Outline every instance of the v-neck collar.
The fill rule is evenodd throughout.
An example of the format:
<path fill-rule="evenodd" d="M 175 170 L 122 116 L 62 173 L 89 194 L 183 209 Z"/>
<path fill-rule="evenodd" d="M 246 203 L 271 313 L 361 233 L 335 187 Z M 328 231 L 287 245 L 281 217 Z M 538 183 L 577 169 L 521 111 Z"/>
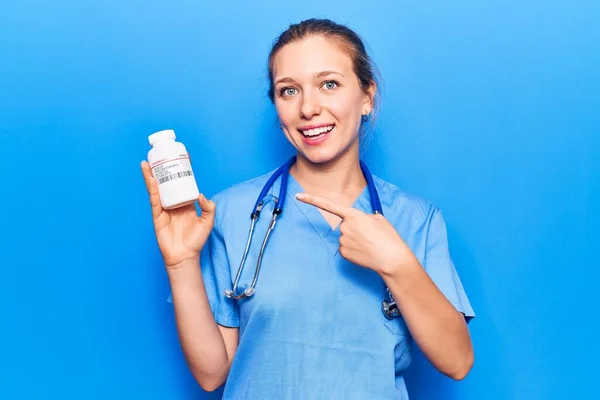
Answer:
<path fill-rule="evenodd" d="M 339 228 L 339 224 L 334 230 L 329 224 L 317 207 L 307 204 L 296 199 L 296 194 L 306 192 L 296 179 L 290 174 L 288 180 L 288 185 L 286 193 L 287 199 L 282 214 L 285 215 L 286 211 L 289 212 L 289 208 L 294 207 L 301 212 L 327 247 L 330 253 L 333 257 L 337 256 L 339 251 L 339 239 L 341 234 Z M 370 205 L 368 187 L 365 187 L 353 204 L 352 207 L 365 212 L 370 212 Z M 280 187 L 281 179 L 277 179 L 270 192 L 273 196 L 278 196 Z"/>

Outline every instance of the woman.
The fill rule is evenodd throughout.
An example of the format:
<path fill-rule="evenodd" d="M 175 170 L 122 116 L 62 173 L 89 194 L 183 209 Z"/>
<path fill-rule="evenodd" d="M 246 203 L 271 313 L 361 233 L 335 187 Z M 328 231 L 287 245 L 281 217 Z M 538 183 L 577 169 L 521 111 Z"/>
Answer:
<path fill-rule="evenodd" d="M 283 207 L 263 255 L 255 294 L 239 299 L 227 291 L 232 288 L 246 245 L 250 212 L 271 173 L 234 186 L 216 195 L 211 201 L 200 195 L 201 217 L 192 206 L 167 212 L 160 207 L 157 187 L 146 162 L 142 167 L 149 193 L 157 238 L 170 280 L 177 327 L 184 354 L 195 378 L 205 390 L 215 390 L 225 382 L 224 397 L 234 399 L 408 399 L 402 373 L 411 362 L 411 344 L 413 339 L 436 368 L 453 379 L 463 379 L 473 364 L 473 352 L 466 321 L 474 315 L 449 256 L 445 224 L 439 210 L 421 199 L 406 194 L 393 185 L 371 175 L 359 159 L 360 138 L 377 102 L 377 87 L 372 66 L 361 39 L 351 30 L 328 20 L 308 20 L 292 26 L 280 36 L 269 55 L 270 97 L 275 105 L 282 130 L 297 152 L 288 171 L 276 179 L 264 200 L 263 217 L 255 225 L 256 240 L 252 241 L 235 294 L 243 293 L 253 280 L 261 246 L 275 205 Z M 382 311 L 382 301 L 391 294 L 401 315 L 389 318 Z M 278 194 L 287 175 L 287 189 L 282 200 Z M 378 195 L 383 215 L 373 213 Z M 376 192 L 371 192 L 368 181 L 372 180 Z"/>

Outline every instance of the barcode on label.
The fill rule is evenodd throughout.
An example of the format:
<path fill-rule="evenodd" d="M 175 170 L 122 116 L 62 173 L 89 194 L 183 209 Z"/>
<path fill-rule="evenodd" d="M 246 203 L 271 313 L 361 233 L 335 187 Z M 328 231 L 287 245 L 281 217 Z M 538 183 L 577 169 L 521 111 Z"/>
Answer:
<path fill-rule="evenodd" d="M 158 179 L 159 184 L 160 184 L 176 179 L 187 176 L 192 176 L 192 172 L 190 171 L 182 171 L 184 172 L 180 172 L 173 174 L 168 175 Z"/>

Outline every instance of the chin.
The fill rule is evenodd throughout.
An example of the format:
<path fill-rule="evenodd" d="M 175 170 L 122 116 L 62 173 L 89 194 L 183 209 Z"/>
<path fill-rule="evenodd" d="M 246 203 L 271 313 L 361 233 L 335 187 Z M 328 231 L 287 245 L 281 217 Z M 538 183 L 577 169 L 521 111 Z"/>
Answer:
<path fill-rule="evenodd" d="M 354 146 L 358 151 L 358 135 L 348 142 L 341 137 L 336 135 L 338 126 L 322 135 L 317 135 L 313 138 L 308 138 L 300 133 L 296 136 L 287 136 L 298 152 L 298 156 L 303 158 L 312 164 L 326 164 L 334 162 L 339 159 L 350 155 Z"/>
<path fill-rule="evenodd" d="M 341 156 L 340 152 L 334 151 L 330 149 L 316 149 L 303 149 L 299 150 L 299 155 L 304 158 L 308 161 L 313 164 L 326 164 L 334 161 Z"/>

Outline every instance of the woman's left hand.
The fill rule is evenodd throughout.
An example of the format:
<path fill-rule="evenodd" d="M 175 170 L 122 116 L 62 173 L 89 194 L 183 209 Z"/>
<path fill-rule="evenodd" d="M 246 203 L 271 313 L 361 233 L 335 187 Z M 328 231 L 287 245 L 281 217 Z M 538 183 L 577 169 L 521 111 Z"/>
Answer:
<path fill-rule="evenodd" d="M 408 246 L 396 231 L 392 224 L 387 221 L 382 214 L 368 214 L 351 207 L 344 206 L 322 197 L 301 193 L 296 196 L 298 200 L 338 216 L 342 219 L 339 227 L 341 235 L 339 240 L 340 244 L 339 250 L 342 257 L 355 264 L 371 269 L 380 274 L 392 274 L 404 265 L 418 261 Z"/>

